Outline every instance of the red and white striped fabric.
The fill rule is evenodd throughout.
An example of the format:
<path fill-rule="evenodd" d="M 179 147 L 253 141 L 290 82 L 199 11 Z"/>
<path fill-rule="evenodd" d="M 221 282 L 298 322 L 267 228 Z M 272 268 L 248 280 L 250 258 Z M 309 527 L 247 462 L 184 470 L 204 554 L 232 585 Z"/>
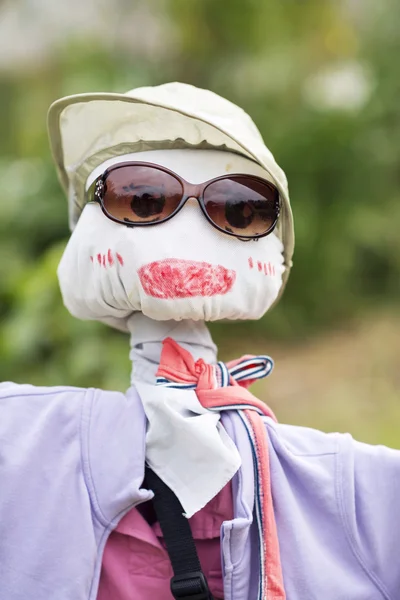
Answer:
<path fill-rule="evenodd" d="M 232 363 L 212 365 L 201 359 L 194 361 L 192 355 L 171 338 L 166 338 L 163 343 L 160 365 L 157 374 L 157 385 L 188 389 L 194 389 L 201 405 L 211 411 L 237 410 L 248 433 L 252 446 L 255 465 L 255 511 L 259 534 L 260 568 L 261 573 L 258 600 L 285 600 L 285 595 L 280 558 L 279 546 L 272 499 L 271 488 L 268 444 L 262 415 L 277 419 L 268 406 L 256 398 L 247 390 L 247 386 L 255 379 L 267 375 L 272 369 L 273 363 L 269 357 L 256 357 L 246 356 Z"/>

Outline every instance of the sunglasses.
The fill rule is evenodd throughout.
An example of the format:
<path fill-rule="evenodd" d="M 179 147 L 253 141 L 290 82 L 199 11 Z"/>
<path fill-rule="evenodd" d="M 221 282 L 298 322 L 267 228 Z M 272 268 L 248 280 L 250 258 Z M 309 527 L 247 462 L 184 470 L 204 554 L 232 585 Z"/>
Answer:
<path fill-rule="evenodd" d="M 181 210 L 189 198 L 196 198 L 204 215 L 211 225 L 220 231 L 245 241 L 258 239 L 271 233 L 277 224 L 280 210 L 279 192 L 273 184 L 257 176 L 242 174 L 224 175 L 199 184 L 191 184 L 175 173 L 161 166 L 143 162 L 129 162 L 117 164 L 109 168 L 93 182 L 88 191 L 88 201 L 99 203 L 104 214 L 111 220 L 129 227 L 154 225 L 168 221 Z"/>

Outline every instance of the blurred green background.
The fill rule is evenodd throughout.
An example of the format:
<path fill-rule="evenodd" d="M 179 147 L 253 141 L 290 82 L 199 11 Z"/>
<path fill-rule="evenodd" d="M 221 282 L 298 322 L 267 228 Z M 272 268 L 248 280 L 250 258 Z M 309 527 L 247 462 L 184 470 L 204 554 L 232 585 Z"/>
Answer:
<path fill-rule="evenodd" d="M 400 76 L 400 3 L 396 0 L 273 0 L 159 0 L 133 1 L 69 0 L 67 4 L 50 0 L 3 0 L 0 5 L 0 379 L 44 385 L 68 384 L 125 390 L 129 383 L 128 338 L 97 323 L 73 320 L 62 305 L 55 272 L 68 235 L 66 202 L 59 187 L 49 153 L 45 122 L 48 105 L 62 95 L 92 91 L 119 91 L 176 80 L 209 88 L 242 106 L 252 116 L 289 180 L 297 234 L 293 273 L 281 304 L 260 323 L 216 324 L 211 329 L 225 359 L 244 352 L 269 352 L 276 360 L 276 373 L 254 390 L 272 405 L 280 420 L 328 429 L 348 430 L 361 439 L 400 447 L 400 315 L 398 311 L 400 262 Z"/>

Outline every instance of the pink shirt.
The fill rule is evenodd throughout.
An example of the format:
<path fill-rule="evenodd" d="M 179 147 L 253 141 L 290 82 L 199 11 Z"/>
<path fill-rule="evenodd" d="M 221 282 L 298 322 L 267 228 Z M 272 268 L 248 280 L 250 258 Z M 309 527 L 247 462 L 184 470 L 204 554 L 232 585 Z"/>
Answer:
<path fill-rule="evenodd" d="M 121 520 L 117 528 L 110 536 L 104 551 L 98 596 L 98 600 L 147 600 L 151 598 L 163 598 L 163 600 L 173 600 L 170 590 L 170 580 L 173 574 L 169 559 L 158 523 L 150 526 L 138 508 L 134 508 Z M 220 530 L 222 522 L 233 519 L 232 485 L 228 484 L 216 497 L 190 519 L 190 523 L 203 571 L 207 579 L 213 596 L 217 599 L 223 599 L 223 588 L 220 546 Z"/>

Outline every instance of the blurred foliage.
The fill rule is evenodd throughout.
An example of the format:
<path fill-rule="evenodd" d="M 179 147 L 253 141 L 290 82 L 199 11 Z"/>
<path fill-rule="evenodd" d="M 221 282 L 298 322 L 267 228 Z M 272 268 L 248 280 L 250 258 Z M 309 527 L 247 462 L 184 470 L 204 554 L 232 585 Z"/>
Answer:
<path fill-rule="evenodd" d="M 400 247 L 399 149 L 400 129 L 398 58 L 400 54 L 400 4 L 395 0 L 373 3 L 296 0 L 265 2 L 258 0 L 167 0 L 147 3 L 150 17 L 157 27 L 149 29 L 149 36 L 158 36 L 146 50 L 121 44 L 117 25 L 102 37 L 72 35 L 33 67 L 0 73 L 0 179 L 2 187 L 0 209 L 0 379 L 47 385 L 65 384 L 125 389 L 129 367 L 126 337 L 99 324 L 79 322 L 68 315 L 62 305 L 55 272 L 68 235 L 66 202 L 59 187 L 49 153 L 45 123 L 47 107 L 53 100 L 67 94 L 89 91 L 121 91 L 141 85 L 154 85 L 175 79 L 211 89 L 242 106 L 253 117 L 265 140 L 288 176 L 296 225 L 295 265 L 282 303 L 259 323 L 212 325 L 217 339 L 240 335 L 244 331 L 270 338 L 298 339 L 366 311 L 376 311 L 399 301 Z M 113 1 L 125 34 L 130 25 L 140 27 L 124 0 Z"/>

